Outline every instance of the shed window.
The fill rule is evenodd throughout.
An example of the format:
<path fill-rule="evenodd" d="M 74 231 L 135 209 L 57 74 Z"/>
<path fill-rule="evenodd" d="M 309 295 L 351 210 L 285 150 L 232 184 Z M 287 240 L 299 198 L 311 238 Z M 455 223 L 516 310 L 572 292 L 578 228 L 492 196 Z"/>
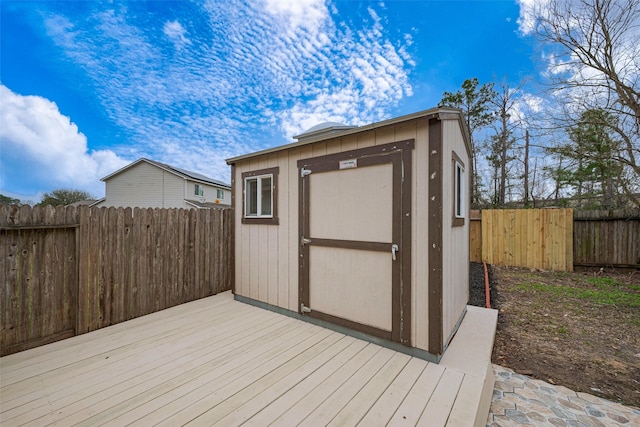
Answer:
<path fill-rule="evenodd" d="M 197 196 L 204 196 L 204 190 L 203 186 L 199 185 L 200 184 L 195 184 L 195 189 L 194 194 Z"/>
<path fill-rule="evenodd" d="M 453 211 L 452 226 L 460 226 L 464 225 L 464 219 L 466 215 L 466 210 L 467 208 L 466 203 L 467 191 L 465 169 L 464 164 L 460 158 L 453 152 L 452 165 L 453 163 Z"/>
<path fill-rule="evenodd" d="M 277 180 L 278 168 L 272 168 L 257 171 L 242 173 L 243 182 L 244 208 L 243 223 L 278 224 L 276 204 L 277 200 Z"/>

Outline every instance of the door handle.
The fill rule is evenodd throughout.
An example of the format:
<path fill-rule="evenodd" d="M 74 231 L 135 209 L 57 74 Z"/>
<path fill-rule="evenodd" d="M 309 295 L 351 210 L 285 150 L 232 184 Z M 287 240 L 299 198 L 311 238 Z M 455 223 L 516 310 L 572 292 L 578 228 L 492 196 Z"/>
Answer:
<path fill-rule="evenodd" d="M 397 244 L 392 244 L 391 248 L 392 258 L 393 261 L 396 261 L 396 254 L 399 250 L 399 248 Z"/>

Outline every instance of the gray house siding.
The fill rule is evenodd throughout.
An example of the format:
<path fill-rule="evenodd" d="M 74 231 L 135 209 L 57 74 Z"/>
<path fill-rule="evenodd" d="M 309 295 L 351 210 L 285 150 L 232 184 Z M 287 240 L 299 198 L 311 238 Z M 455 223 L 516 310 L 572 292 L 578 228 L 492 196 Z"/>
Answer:
<path fill-rule="evenodd" d="M 178 208 L 184 208 L 205 207 L 215 205 L 231 205 L 231 191 L 199 180 L 194 180 L 174 171 L 147 161 L 139 161 L 104 178 L 106 188 L 105 198 L 93 206 L 102 207 Z M 196 186 L 200 187 L 202 191 L 196 194 Z M 218 198 L 218 189 L 222 192 L 222 197 Z"/>

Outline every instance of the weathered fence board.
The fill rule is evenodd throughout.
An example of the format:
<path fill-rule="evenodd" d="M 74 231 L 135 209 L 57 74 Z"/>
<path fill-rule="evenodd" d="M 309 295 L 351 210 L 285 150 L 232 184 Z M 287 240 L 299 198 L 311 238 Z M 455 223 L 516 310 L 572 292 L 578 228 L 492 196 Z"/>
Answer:
<path fill-rule="evenodd" d="M 76 255 L 76 219 L 72 216 L 67 217 L 64 209 L 19 207 L 14 207 L 2 209 L 0 216 L 0 271 L 2 275 L 2 286 L 0 290 L 0 317 L 1 323 L 0 342 L 0 354 L 12 353 L 74 335 L 76 321 L 75 302 L 77 286 Z"/>
<path fill-rule="evenodd" d="M 640 210 L 617 211 L 576 211 L 574 215 L 574 234 L 573 238 L 574 252 L 574 265 L 582 267 L 596 267 L 603 266 L 633 268 L 640 268 Z"/>
<path fill-rule="evenodd" d="M 573 251 L 572 247 L 573 225 L 573 215 L 571 209 L 534 209 L 520 210 L 510 209 L 508 210 L 482 210 L 481 231 L 481 237 L 474 240 L 481 240 L 482 250 L 482 260 L 490 264 L 516 266 L 555 270 L 573 271 Z"/>
<path fill-rule="evenodd" d="M 4 355 L 67 337 L 87 332 L 230 289 L 231 283 L 230 271 L 232 231 L 231 226 L 232 211 L 228 209 L 214 209 L 208 210 L 64 207 L 57 208 L 2 206 L 0 210 L 0 271 L 2 282 L 0 290 L 0 354 Z"/>

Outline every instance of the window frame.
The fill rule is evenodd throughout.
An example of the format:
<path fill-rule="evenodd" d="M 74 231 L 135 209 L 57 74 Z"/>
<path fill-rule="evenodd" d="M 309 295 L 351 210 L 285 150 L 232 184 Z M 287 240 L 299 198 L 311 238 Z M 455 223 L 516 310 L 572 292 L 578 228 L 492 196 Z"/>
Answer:
<path fill-rule="evenodd" d="M 244 224 L 255 224 L 278 225 L 279 223 L 277 208 L 278 203 L 277 184 L 277 179 L 279 172 L 279 167 L 275 167 L 245 172 L 241 174 L 242 182 L 242 213 L 241 222 Z M 261 193 L 262 179 L 271 177 L 271 215 L 264 215 L 260 214 L 261 202 Z M 257 187 L 257 198 L 256 215 L 247 215 L 247 194 L 246 189 L 248 180 L 252 180 L 256 179 L 258 183 Z"/>
<path fill-rule="evenodd" d="M 461 158 L 454 152 L 452 152 L 452 181 L 453 185 L 452 198 L 452 226 L 464 226 L 467 215 L 467 202 L 466 198 L 467 192 L 467 188 L 465 174 L 466 170 L 465 165 Z"/>
<path fill-rule="evenodd" d="M 224 190 L 222 189 L 217 188 L 216 191 L 216 198 L 219 199 L 224 200 Z M 222 196 L 219 195 L 221 194 Z"/>
<path fill-rule="evenodd" d="M 195 183 L 194 188 L 194 195 L 200 197 L 204 197 L 204 188 L 201 184 Z"/>

